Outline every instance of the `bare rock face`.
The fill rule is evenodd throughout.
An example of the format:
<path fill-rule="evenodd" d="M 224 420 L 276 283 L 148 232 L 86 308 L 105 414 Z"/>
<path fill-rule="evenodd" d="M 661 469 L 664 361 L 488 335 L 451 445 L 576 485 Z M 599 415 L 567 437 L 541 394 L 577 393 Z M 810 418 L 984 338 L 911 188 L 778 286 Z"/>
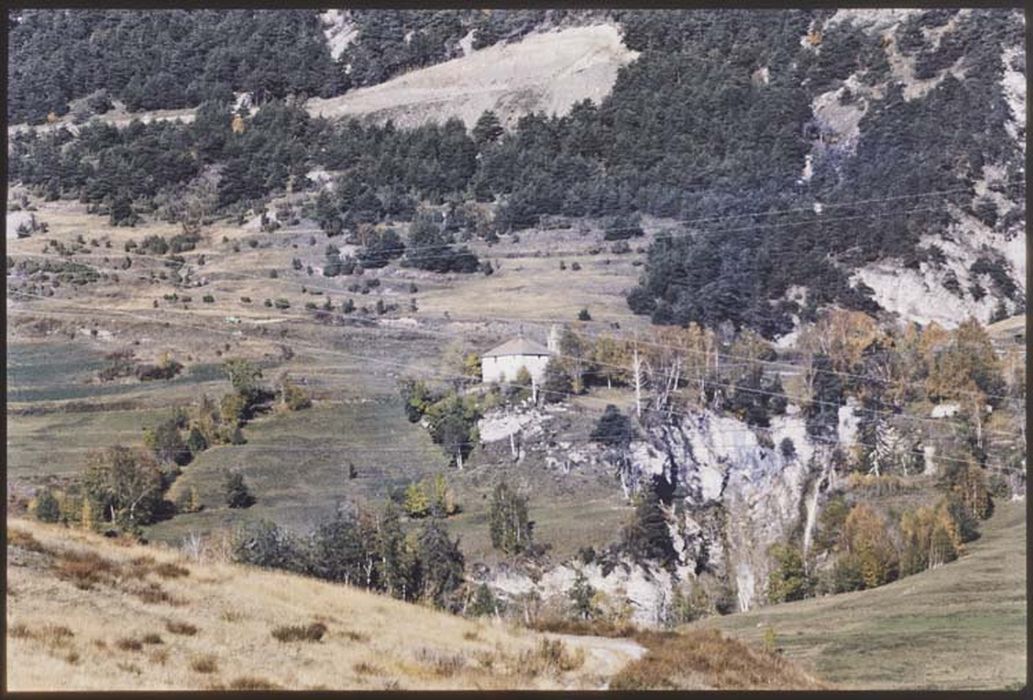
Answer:
<path fill-rule="evenodd" d="M 652 435 L 654 449 L 661 444 L 666 450 L 666 458 L 659 467 L 656 460 L 644 463 L 648 473 L 661 476 L 675 487 L 677 512 L 682 512 L 674 533 L 677 548 L 682 554 L 681 565 L 698 570 L 709 570 L 734 584 L 741 610 L 749 609 L 763 594 L 769 572 L 767 550 L 800 523 L 805 493 L 814 471 L 809 466 L 816 449 L 807 436 L 803 418 L 792 416 L 777 416 L 771 421 L 770 442 L 763 442 L 758 433 L 739 420 L 704 410 L 674 425 L 656 429 Z M 722 523 L 702 516 L 716 508 L 723 513 Z"/>
<path fill-rule="evenodd" d="M 533 576 L 515 567 L 503 568 L 485 577 L 501 596 L 511 599 L 533 594 L 543 601 L 564 605 L 578 570 L 584 573 L 590 585 L 610 600 L 628 605 L 631 621 L 647 627 L 663 624 L 676 585 L 705 575 L 724 582 L 734 594 L 738 608 L 745 611 L 762 601 L 771 567 L 768 552 L 771 545 L 786 538 L 796 528 L 812 529 L 816 520 L 818 497 L 827 480 L 828 445 L 811 441 L 800 413 L 773 417 L 770 429 L 754 429 L 738 419 L 704 410 L 650 429 L 620 455 L 595 445 L 557 443 L 553 448 L 542 448 L 557 466 L 598 461 L 613 469 L 626 494 L 632 495 L 654 479 L 667 486 L 670 497 L 670 525 L 677 561 L 671 571 L 631 561 L 626 555 L 611 552 L 605 561 L 567 562 Z M 496 413 L 482 421 L 482 439 L 525 441 L 524 430 L 535 432 L 540 442 L 546 414 L 533 410 Z M 843 415 L 844 430 L 849 432 L 851 415 Z"/>

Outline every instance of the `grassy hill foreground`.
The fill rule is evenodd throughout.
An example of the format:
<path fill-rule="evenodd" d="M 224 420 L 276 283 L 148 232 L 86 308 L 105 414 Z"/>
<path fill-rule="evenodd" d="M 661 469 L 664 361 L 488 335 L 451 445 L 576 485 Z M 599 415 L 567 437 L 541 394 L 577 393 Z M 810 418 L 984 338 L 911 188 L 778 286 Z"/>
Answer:
<path fill-rule="evenodd" d="M 7 690 L 316 689 L 581 689 L 650 687 L 711 688 L 817 688 L 825 685 L 782 658 L 710 631 L 640 635 L 636 640 L 542 633 L 487 619 L 466 619 L 341 585 L 217 561 L 197 561 L 169 548 L 128 543 L 54 525 L 14 519 L 7 522 Z"/>
<path fill-rule="evenodd" d="M 776 643 L 786 657 L 821 677 L 844 688 L 885 689 L 1018 689 L 1027 683 L 1026 502 L 999 502 L 994 515 L 983 524 L 983 536 L 970 544 L 968 553 L 955 562 L 875 589 L 776 605 L 741 614 L 706 619 L 693 625 L 693 629 L 717 629 L 745 642 L 758 642 L 773 629 Z"/>

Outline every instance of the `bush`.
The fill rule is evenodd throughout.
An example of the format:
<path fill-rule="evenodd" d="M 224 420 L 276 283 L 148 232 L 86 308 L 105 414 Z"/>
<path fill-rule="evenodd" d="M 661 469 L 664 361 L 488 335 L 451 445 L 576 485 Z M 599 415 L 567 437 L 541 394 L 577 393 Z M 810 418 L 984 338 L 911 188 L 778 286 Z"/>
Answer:
<path fill-rule="evenodd" d="M 308 625 L 281 626 L 274 629 L 271 634 L 277 641 L 284 642 L 296 642 L 300 641 L 309 642 L 317 642 L 321 640 L 327 631 L 326 625 L 320 622 L 315 622 Z"/>
<path fill-rule="evenodd" d="M 224 490 L 227 505 L 232 509 L 247 508 L 255 503 L 255 499 L 250 492 L 241 473 L 237 472 L 229 472 L 226 477 Z"/>
<path fill-rule="evenodd" d="M 496 597 L 487 584 L 481 583 L 476 589 L 472 600 L 466 611 L 467 614 L 474 617 L 478 617 L 492 615 L 501 615 L 505 609 L 505 603 Z"/>
<path fill-rule="evenodd" d="M 801 553 L 797 548 L 787 545 L 778 544 L 772 547 L 771 554 L 776 563 L 775 567 L 769 577 L 767 588 L 767 595 L 770 602 L 775 603 L 799 600 L 812 594 L 814 584 L 807 572 Z"/>
<path fill-rule="evenodd" d="M 59 521 L 61 516 L 61 511 L 59 502 L 49 488 L 42 488 L 36 497 L 34 510 L 36 518 L 42 522 L 54 523 Z"/>
<path fill-rule="evenodd" d="M 609 404 L 600 418 L 590 437 L 594 441 L 600 442 L 609 447 L 619 449 L 627 448 L 632 438 L 631 420 L 626 416 L 613 404 Z"/>
<path fill-rule="evenodd" d="M 269 521 L 260 521 L 255 523 L 249 523 L 235 533 L 232 545 L 232 556 L 234 561 L 261 567 L 299 572 L 306 570 L 307 563 L 299 545 L 290 534 Z"/>
<path fill-rule="evenodd" d="M 210 654 L 198 656 L 193 658 L 190 663 L 190 668 L 194 671 L 198 673 L 208 674 L 216 672 L 218 670 L 216 657 Z"/>
<path fill-rule="evenodd" d="M 183 622 L 174 621 L 170 621 L 166 623 L 166 628 L 169 633 L 186 636 L 193 636 L 197 634 L 198 628 L 191 624 Z"/>

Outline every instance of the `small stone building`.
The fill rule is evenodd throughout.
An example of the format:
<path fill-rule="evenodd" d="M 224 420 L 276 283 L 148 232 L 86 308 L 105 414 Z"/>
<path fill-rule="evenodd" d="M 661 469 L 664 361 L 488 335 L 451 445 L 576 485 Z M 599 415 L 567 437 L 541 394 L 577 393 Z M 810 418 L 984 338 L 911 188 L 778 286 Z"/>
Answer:
<path fill-rule="evenodd" d="M 534 341 L 520 337 L 508 341 L 484 353 L 481 357 L 482 381 L 486 383 L 497 382 L 514 382 L 521 368 L 526 368 L 534 383 L 538 384 L 543 381 L 546 367 L 553 352 L 548 348 Z"/>

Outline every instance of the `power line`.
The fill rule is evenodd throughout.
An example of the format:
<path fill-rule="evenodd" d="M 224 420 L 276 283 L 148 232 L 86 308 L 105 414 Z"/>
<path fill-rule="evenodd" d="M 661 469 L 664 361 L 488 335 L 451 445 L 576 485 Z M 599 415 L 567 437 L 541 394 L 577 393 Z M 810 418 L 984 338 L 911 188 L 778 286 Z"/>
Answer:
<path fill-rule="evenodd" d="M 798 367 L 790 363 L 771 361 L 765 361 L 754 358 L 713 353 L 676 346 L 654 343 L 642 342 L 646 344 L 671 349 L 682 353 L 702 355 L 706 358 L 714 355 L 728 359 L 759 363 L 770 363 L 785 366 Z M 854 407 L 856 411 L 861 411 L 875 415 L 887 415 L 907 420 L 932 422 L 941 425 L 945 422 L 959 425 L 963 424 L 952 421 L 943 421 L 937 419 L 903 415 L 896 411 L 859 408 Z M 717 382 L 712 380 L 700 380 L 712 386 L 718 386 L 744 392 L 778 397 L 784 394 Z M 627 366 L 588 360 L 579 357 L 566 355 L 556 355 L 572 359 L 581 360 L 595 365 L 615 368 L 627 371 Z M 412 329 L 416 332 L 422 332 L 426 334 L 452 336 L 452 334 L 428 329 Z M 865 376 L 831 370 L 822 370 L 826 373 L 870 379 Z M 838 409 L 841 404 L 812 399 L 811 404 L 833 406 Z M 295 320 L 280 316 L 281 320 Z M 901 383 L 901 386 L 910 386 L 910 383 Z M 1002 397 L 1011 400 L 1015 400 L 1011 397 Z M 1013 433 L 1004 433 L 1013 437 Z M 806 372 L 807 368 L 800 367 Z"/>
<path fill-rule="evenodd" d="M 828 370 L 817 368 L 808 368 L 785 361 L 764 360 L 716 352 L 711 353 L 684 347 L 647 341 L 636 341 L 631 342 L 640 342 L 644 345 L 671 349 L 681 353 L 701 355 L 707 358 L 711 356 L 745 362 L 798 368 L 805 372 L 809 371 L 840 376 L 844 376 L 877 381 L 884 384 L 897 385 L 891 380 L 885 380 L 880 378 L 835 370 Z M 938 419 L 902 415 L 895 411 L 880 411 L 876 409 L 856 409 L 875 414 L 889 415 L 910 420 L 924 420 L 934 422 Z M 728 387 L 739 391 L 776 396 L 781 396 L 782 394 L 767 392 L 757 389 L 751 389 L 734 385 L 723 384 L 709 380 L 703 380 L 711 385 Z M 413 329 L 413 332 L 421 332 L 425 334 L 448 335 L 452 334 L 434 331 L 425 328 Z M 1010 401 L 1021 401 L 1013 397 L 991 394 L 982 394 L 988 398 L 997 398 Z M 591 364 L 627 370 L 627 367 L 594 361 L 590 361 Z M 813 403 L 840 406 L 829 402 L 811 401 Z M 979 395 L 979 392 L 963 391 L 964 394 Z M 900 386 L 914 386 L 908 382 L 900 382 Z M 327 291 L 339 292 L 339 290 L 327 288 L 321 288 Z M 281 320 L 305 320 L 280 317 Z M 253 276 L 243 275 L 250 279 L 262 279 Z M 560 355 L 574 359 L 584 359 L 575 357 Z M 151 279 L 140 275 L 135 275 L 145 279 Z M 146 256 L 153 259 L 160 259 L 153 256 Z M 942 424 L 943 420 L 937 423 Z M 132 275 L 135 273 L 126 273 Z M 954 421 L 945 421 L 951 423 Z"/>
<path fill-rule="evenodd" d="M 356 359 L 372 363 L 398 367 L 412 371 L 411 365 L 332 349 L 328 349 L 295 339 L 293 345 L 307 347 L 318 352 Z M 965 424 L 937 419 L 903 415 L 890 412 L 852 407 L 853 411 L 862 411 L 874 414 L 886 414 L 902 419 L 925 422 L 941 425 L 945 423 L 960 426 Z M 704 385 L 718 386 L 744 392 L 786 398 L 785 394 L 743 387 L 703 379 Z M 160 321 L 126 311 L 106 310 L 99 313 L 120 314 L 153 323 L 174 323 L 169 321 Z M 178 325 L 216 333 L 231 334 L 230 332 L 179 322 L 174 322 Z M 450 374 L 438 372 L 428 372 L 439 379 L 454 379 L 467 378 L 462 374 Z M 651 409 L 662 414 L 689 417 L 693 414 L 684 414 L 668 409 Z M 840 408 L 842 404 L 815 400 L 811 400 L 813 404 Z M 1020 438 L 1022 434 L 1012 433 L 997 433 L 993 431 L 984 431 L 988 435 L 998 434 L 1003 436 Z M 524 389 L 528 388 L 514 382 L 496 382 L 497 384 Z M 579 395 L 572 392 L 557 392 L 552 393 L 574 397 Z M 14 292 L 30 296 L 39 296 L 21 292 Z M 79 307 L 89 311 L 88 307 Z M 624 369 L 622 365 L 613 365 Z"/>
<path fill-rule="evenodd" d="M 156 256 L 139 254 L 134 257 L 140 258 L 141 257 L 160 261 L 164 264 L 175 269 L 181 269 L 187 262 L 171 261 L 167 259 Z M 825 372 L 865 379 L 879 381 L 885 381 L 880 379 L 844 372 L 817 369 L 813 371 Z M 335 288 L 316 286 L 318 285 L 303 285 L 306 289 L 310 288 L 316 290 L 338 293 L 348 293 L 348 291 Z M 243 273 L 227 271 L 212 273 L 241 277 L 251 279 L 265 279 Z M 1005 400 L 1014 401 L 1014 398 L 1000 395 L 986 394 L 987 398 L 995 398 Z M 115 256 L 108 256 L 101 254 L 85 254 L 80 257 L 96 257 L 109 258 Z M 762 362 L 774 364 L 792 364 L 783 362 L 759 360 Z M 936 194 L 940 194 L 948 191 L 931 192 L 923 193 L 929 195 Z M 630 315 L 626 315 L 612 318 L 634 318 Z M 835 221 L 838 219 L 826 219 L 823 223 Z M 739 230 L 751 230 L 757 227 L 747 227 Z M 934 208 L 920 210 L 926 211 L 939 210 Z M 446 256 L 426 256 L 429 257 L 451 257 L 451 255 Z M 851 219 L 856 217 L 846 217 Z M 877 200 L 868 200 L 871 201 L 879 201 Z M 411 258 L 414 260 L 419 258 Z"/>

